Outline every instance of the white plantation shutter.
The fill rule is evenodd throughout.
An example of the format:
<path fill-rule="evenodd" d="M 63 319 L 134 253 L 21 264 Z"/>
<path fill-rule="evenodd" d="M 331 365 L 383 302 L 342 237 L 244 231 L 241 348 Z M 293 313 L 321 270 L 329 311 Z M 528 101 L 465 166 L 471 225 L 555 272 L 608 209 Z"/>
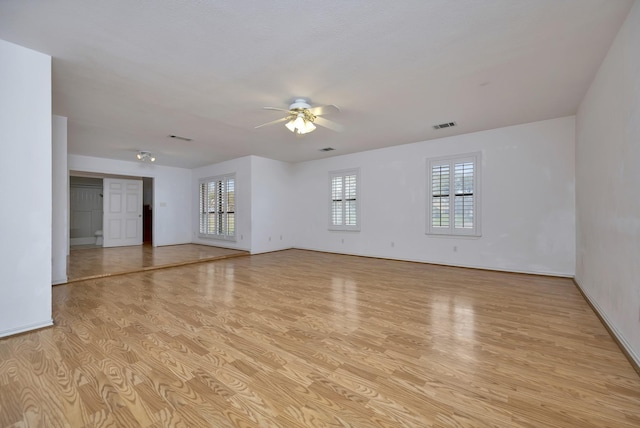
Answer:
<path fill-rule="evenodd" d="M 450 208 L 450 167 L 447 163 L 443 165 L 436 165 L 432 166 L 431 171 L 432 183 L 431 187 L 432 195 L 431 209 L 432 213 L 432 218 L 431 223 L 432 227 L 441 228 L 439 227 L 449 228 Z"/>
<path fill-rule="evenodd" d="M 331 184 L 331 226 L 339 226 L 343 225 L 344 202 L 343 197 L 343 190 L 344 176 L 336 176 L 332 177 Z"/>
<path fill-rule="evenodd" d="M 454 202 L 454 228 L 474 229 L 474 196 L 475 192 L 474 187 L 474 162 L 462 162 L 460 163 L 454 163 L 454 181 L 455 185 Z"/>
<path fill-rule="evenodd" d="M 345 206 L 344 209 L 345 217 L 344 224 L 347 226 L 356 226 L 357 222 L 357 183 L 356 174 L 350 175 L 345 175 L 344 180 L 344 201 Z"/>
<path fill-rule="evenodd" d="M 225 220 L 226 222 L 225 227 L 227 236 L 231 236 L 235 237 L 235 177 L 230 177 L 226 179 L 226 216 Z"/>
<path fill-rule="evenodd" d="M 329 228 L 332 230 L 359 230 L 359 196 L 358 183 L 359 172 L 356 168 L 355 170 L 338 171 L 330 173 L 330 217 Z"/>
<path fill-rule="evenodd" d="M 206 179 L 200 182 L 199 187 L 199 211 L 200 215 L 199 224 L 199 233 L 201 237 L 209 237 L 221 239 L 235 239 L 235 174 Z"/>
<path fill-rule="evenodd" d="M 206 204 L 208 192 L 208 188 L 206 183 L 200 183 L 199 186 L 199 234 L 202 235 L 207 228 L 206 213 L 208 212 L 208 208 Z"/>
<path fill-rule="evenodd" d="M 429 196 L 427 233 L 436 234 L 465 235 L 480 236 L 479 200 L 480 162 L 480 152 L 457 157 L 432 159 L 428 160 L 428 182 Z"/>

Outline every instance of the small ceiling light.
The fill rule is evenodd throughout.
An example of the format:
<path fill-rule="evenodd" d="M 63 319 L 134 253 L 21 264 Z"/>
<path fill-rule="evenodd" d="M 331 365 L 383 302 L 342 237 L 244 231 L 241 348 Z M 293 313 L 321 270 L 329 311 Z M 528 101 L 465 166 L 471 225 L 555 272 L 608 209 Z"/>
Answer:
<path fill-rule="evenodd" d="M 147 151 L 139 151 L 136 156 L 138 160 L 145 162 L 155 162 L 157 159 L 153 156 L 151 152 Z"/>

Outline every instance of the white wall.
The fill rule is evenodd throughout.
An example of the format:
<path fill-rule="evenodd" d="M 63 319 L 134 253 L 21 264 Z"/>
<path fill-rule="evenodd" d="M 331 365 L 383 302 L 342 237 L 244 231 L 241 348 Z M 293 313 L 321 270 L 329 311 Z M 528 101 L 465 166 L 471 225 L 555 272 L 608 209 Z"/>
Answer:
<path fill-rule="evenodd" d="M 67 163 L 67 117 L 53 116 L 52 121 L 52 202 L 52 207 L 52 265 L 51 280 L 53 284 L 65 283 L 67 280 L 66 261 L 69 235 L 65 232 L 68 230 L 69 208 L 68 198 L 69 190 Z"/>
<path fill-rule="evenodd" d="M 570 276 L 574 274 L 575 243 L 574 168 L 574 117 L 562 118 L 341 156 L 301 163 L 294 166 L 295 198 L 292 206 L 296 220 L 296 247 L 325 251 L 501 270 Z M 426 236 L 426 158 L 482 151 L 482 238 Z M 328 171 L 360 167 L 361 189 L 361 232 L 337 232 L 328 230 Z"/>
<path fill-rule="evenodd" d="M 3 208 L 0 212 L 0 337 L 45 326 L 51 325 L 52 225 L 52 125 L 51 102 L 51 58 L 46 55 L 0 40 L 0 128 L 2 135 L 0 142 L 2 153 L 0 157 L 0 192 Z"/>
<path fill-rule="evenodd" d="M 296 200 L 292 198 L 293 182 L 293 166 L 288 163 L 255 156 L 251 156 L 251 225 L 252 229 L 251 248 L 253 254 L 292 248 L 296 240 L 291 226 L 295 220 L 291 210 L 298 204 Z"/>
<path fill-rule="evenodd" d="M 191 227 L 192 242 L 205 245 L 225 247 L 250 251 L 251 247 L 252 226 L 251 219 L 251 208 L 252 194 L 251 189 L 252 155 L 191 170 L 193 175 L 190 187 L 191 205 L 193 209 L 191 219 Z M 236 194 L 236 217 L 235 221 L 236 231 L 236 240 L 234 241 L 205 238 L 198 237 L 199 223 L 199 198 L 198 187 L 201 179 L 223 175 L 232 173 L 236 174 L 235 190 Z"/>
<path fill-rule="evenodd" d="M 192 209 L 191 186 L 191 171 L 186 169 L 164 166 L 136 161 L 130 162 L 75 155 L 68 155 L 68 170 L 105 174 L 139 177 L 149 177 L 154 179 L 153 238 L 153 245 L 158 246 L 182 244 L 191 242 L 191 227 Z"/>
<path fill-rule="evenodd" d="M 576 281 L 635 359 L 640 365 L 640 2 L 636 1 L 581 104 L 577 116 L 576 170 L 577 238 Z"/>

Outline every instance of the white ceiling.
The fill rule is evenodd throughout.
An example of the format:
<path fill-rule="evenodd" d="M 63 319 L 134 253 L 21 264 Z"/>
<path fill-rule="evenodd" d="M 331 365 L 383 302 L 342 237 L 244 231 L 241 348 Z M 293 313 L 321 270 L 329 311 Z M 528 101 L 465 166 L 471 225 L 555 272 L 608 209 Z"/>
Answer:
<path fill-rule="evenodd" d="M 53 113 L 69 117 L 69 153 L 132 161 L 138 148 L 156 153 L 158 164 L 192 168 L 251 154 L 287 161 L 302 161 L 574 114 L 607 50 L 634 1 L 630 0 L 328 0 L 318 1 L 210 0 L 0 0 L 0 38 L 53 56 Z M 261 109 L 265 106 L 287 107 L 297 97 L 307 97 L 313 105 L 337 104 L 343 112 L 326 117 L 345 125 L 342 134 L 323 128 L 301 137 L 291 133 L 281 124 L 255 130 L 253 126 L 280 118 L 280 112 Z M 459 127 L 435 131 L 431 125 L 455 120 Z M 170 138 L 171 134 L 194 138 L 190 143 Z M 328 145 L 337 150 L 327 153 L 318 151 Z"/>

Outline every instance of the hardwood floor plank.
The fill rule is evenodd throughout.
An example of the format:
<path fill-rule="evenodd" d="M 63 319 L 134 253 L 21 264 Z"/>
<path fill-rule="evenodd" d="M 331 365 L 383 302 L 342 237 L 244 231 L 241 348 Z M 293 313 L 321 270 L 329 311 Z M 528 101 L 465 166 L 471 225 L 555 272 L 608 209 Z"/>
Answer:
<path fill-rule="evenodd" d="M 640 427 L 640 379 L 569 279 L 484 271 L 293 250 L 76 282 L 53 287 L 53 327 L 0 340 L 0 426 L 100 427 L 104 426 L 329 427 L 423 427 Z"/>

